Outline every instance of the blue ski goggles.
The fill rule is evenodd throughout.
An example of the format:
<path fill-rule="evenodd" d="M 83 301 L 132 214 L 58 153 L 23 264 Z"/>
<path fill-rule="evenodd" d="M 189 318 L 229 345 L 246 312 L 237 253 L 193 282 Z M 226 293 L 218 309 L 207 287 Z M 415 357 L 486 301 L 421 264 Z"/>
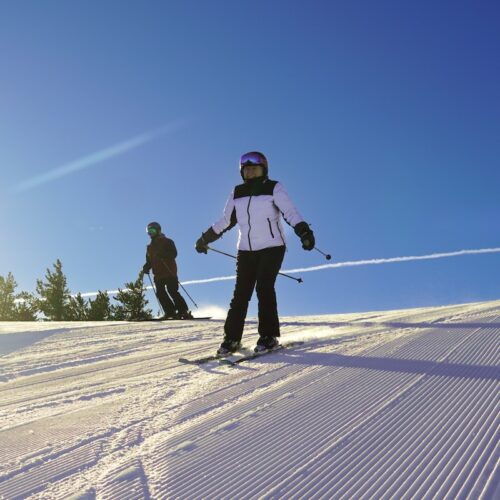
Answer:
<path fill-rule="evenodd" d="M 267 166 L 267 162 L 266 158 L 262 155 L 258 153 L 254 152 L 255 153 L 248 153 L 241 156 L 240 161 L 240 165 L 242 168 L 246 166 L 256 166 L 260 165 L 263 166 Z"/>

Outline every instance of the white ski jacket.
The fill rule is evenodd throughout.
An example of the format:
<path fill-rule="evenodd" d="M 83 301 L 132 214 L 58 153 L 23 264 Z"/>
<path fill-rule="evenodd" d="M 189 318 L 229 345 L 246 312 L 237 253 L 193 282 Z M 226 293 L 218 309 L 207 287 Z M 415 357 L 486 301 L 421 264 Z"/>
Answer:
<path fill-rule="evenodd" d="M 224 209 L 223 217 L 211 227 L 218 236 L 229 230 L 237 223 L 239 228 L 238 250 L 255 251 L 267 248 L 286 245 L 280 214 L 292 228 L 304 220 L 290 199 L 283 185 L 279 182 L 265 178 L 261 181 L 247 183 L 236 186 L 228 199 Z"/>

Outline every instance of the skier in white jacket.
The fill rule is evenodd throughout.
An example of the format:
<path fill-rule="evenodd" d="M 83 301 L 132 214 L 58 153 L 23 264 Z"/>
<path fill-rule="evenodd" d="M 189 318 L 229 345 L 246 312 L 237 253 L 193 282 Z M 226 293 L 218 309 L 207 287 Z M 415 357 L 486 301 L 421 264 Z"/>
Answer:
<path fill-rule="evenodd" d="M 266 158 L 261 152 L 250 152 L 243 155 L 240 160 L 240 173 L 244 183 L 236 186 L 229 197 L 224 210 L 223 217 L 209 228 L 197 241 L 195 247 L 199 253 L 207 253 L 207 245 L 221 237 L 223 233 L 238 224 L 239 228 L 237 263 L 237 274 L 234 292 L 224 327 L 224 339 L 217 353 L 221 356 L 225 356 L 240 349 L 242 335 L 249 302 L 255 287 L 258 299 L 259 339 L 255 348 L 257 352 L 274 348 L 279 345 L 280 331 L 275 289 L 274 285 L 284 257 L 286 245 L 281 219 L 281 215 L 300 238 L 304 250 L 313 250 L 315 243 L 313 232 L 293 204 L 281 183 L 268 179 L 268 163 Z"/>

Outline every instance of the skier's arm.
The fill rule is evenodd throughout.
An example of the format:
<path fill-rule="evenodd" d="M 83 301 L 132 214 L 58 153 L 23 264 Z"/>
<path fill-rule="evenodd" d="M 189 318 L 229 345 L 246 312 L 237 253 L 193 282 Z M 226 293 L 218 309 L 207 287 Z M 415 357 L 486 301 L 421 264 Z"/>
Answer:
<path fill-rule="evenodd" d="M 234 189 L 228 199 L 224 208 L 223 214 L 222 218 L 212 225 L 211 228 L 215 234 L 219 237 L 225 232 L 231 229 L 237 223 L 236 216 L 236 212 L 234 202 Z"/>
<path fill-rule="evenodd" d="M 236 217 L 236 213 L 234 205 L 234 191 L 233 191 L 227 201 L 223 213 L 223 217 L 205 231 L 197 241 L 195 247 L 198 253 L 207 253 L 207 245 L 212 242 L 215 241 L 221 237 L 223 233 L 231 229 L 237 222 Z"/>
<path fill-rule="evenodd" d="M 274 187 L 273 196 L 274 202 L 275 204 L 282 214 L 286 222 L 294 228 L 298 223 L 305 221 L 302 216 L 294 205 L 287 192 L 282 184 L 278 182 Z"/>
<path fill-rule="evenodd" d="M 275 204 L 281 212 L 286 222 L 293 227 L 295 232 L 301 240 L 302 246 L 305 250 L 312 250 L 315 245 L 315 240 L 313 232 L 308 225 L 303 219 L 301 215 L 298 211 L 289 197 L 285 189 L 281 183 L 277 183 L 274 189 L 274 202 Z"/>
<path fill-rule="evenodd" d="M 176 247 L 174 241 L 170 239 L 166 239 L 166 241 L 164 247 L 164 251 L 163 253 L 164 257 L 171 259 L 175 259 L 177 256 L 177 252 Z"/>
<path fill-rule="evenodd" d="M 151 265 L 148 254 L 146 251 L 146 262 L 143 266 L 142 271 L 144 273 L 149 273 L 149 270 L 150 272 L 152 266 Z"/>

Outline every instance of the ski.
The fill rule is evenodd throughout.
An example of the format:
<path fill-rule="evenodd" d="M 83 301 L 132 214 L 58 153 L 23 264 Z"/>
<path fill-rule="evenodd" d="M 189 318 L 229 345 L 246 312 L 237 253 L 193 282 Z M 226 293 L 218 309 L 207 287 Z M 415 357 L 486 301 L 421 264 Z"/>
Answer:
<path fill-rule="evenodd" d="M 206 316 L 208 317 L 197 317 L 181 319 L 177 318 L 172 318 L 164 319 L 158 318 L 158 321 L 193 321 L 204 320 L 208 320 L 212 318 L 211 316 Z"/>
<path fill-rule="evenodd" d="M 139 320 L 131 320 L 134 322 L 157 322 L 178 321 L 192 321 L 209 320 L 213 318 L 208 316 L 206 317 L 196 317 L 183 319 L 177 318 L 155 318 Z"/>
<path fill-rule="evenodd" d="M 304 342 L 300 341 L 290 342 L 283 344 L 281 344 L 274 348 L 259 352 L 253 352 L 250 354 L 239 357 L 229 358 L 219 358 L 219 364 L 224 365 L 230 366 L 234 366 L 245 361 L 251 360 L 265 355 L 273 353 L 280 350 L 293 347 L 304 344 Z"/>
<path fill-rule="evenodd" d="M 180 363 L 189 364 L 199 365 L 220 359 L 221 358 L 217 355 L 208 355 L 208 356 L 197 358 L 192 359 L 184 358 L 179 358 L 178 360 Z"/>
<path fill-rule="evenodd" d="M 180 358 L 177 360 L 181 363 L 199 365 L 207 363 L 212 361 L 228 359 L 226 357 L 222 357 L 217 354 L 212 354 L 214 355 L 209 355 L 197 358 Z M 239 352 L 245 355 L 245 351 L 248 352 L 250 351 L 246 348 L 241 346 L 240 350 L 235 353 L 230 354 L 230 356 L 233 356 Z"/>

